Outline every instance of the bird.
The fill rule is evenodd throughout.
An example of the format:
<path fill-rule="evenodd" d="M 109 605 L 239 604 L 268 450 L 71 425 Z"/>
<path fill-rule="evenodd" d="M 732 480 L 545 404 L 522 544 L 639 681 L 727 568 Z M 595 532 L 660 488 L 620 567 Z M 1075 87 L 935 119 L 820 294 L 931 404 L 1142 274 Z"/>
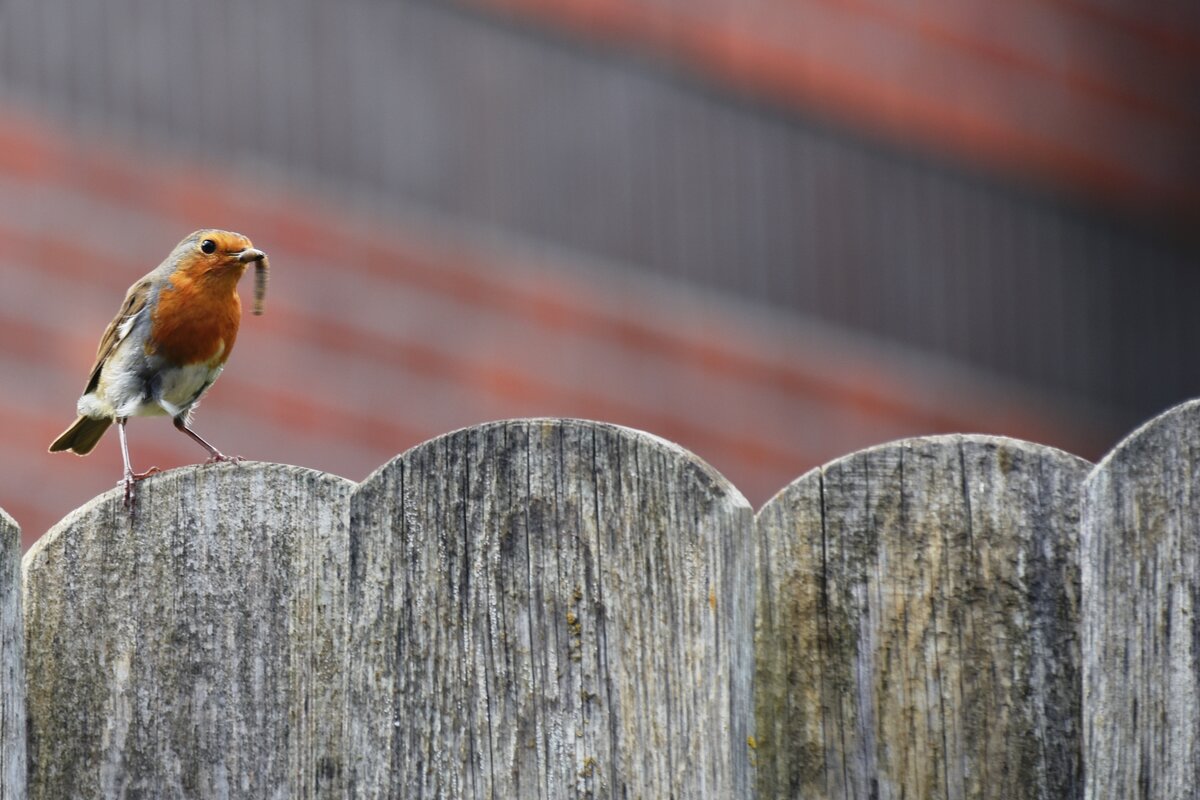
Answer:
<path fill-rule="evenodd" d="M 125 427 L 129 417 L 170 416 L 176 428 L 208 451 L 208 463 L 242 460 L 240 456 L 226 456 L 190 428 L 190 418 L 200 400 L 221 373 L 235 343 L 241 319 L 241 301 L 236 289 L 239 280 L 252 262 L 256 267 L 255 314 L 261 314 L 268 264 L 268 256 L 241 233 L 204 228 L 185 237 L 157 267 L 130 286 L 119 312 L 103 333 L 86 387 L 76 405 L 77 419 L 48 447 L 50 452 L 72 451 L 81 457 L 90 453 L 110 426 L 117 423 L 124 470 L 125 506 L 133 507 L 134 483 L 159 471 L 155 466 L 139 474 L 132 469 Z"/>

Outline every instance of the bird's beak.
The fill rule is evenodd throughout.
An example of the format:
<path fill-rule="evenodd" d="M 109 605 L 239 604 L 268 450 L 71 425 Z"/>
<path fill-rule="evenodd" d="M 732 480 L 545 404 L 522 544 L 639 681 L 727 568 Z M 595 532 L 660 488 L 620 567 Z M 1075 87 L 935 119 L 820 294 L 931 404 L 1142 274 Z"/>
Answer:
<path fill-rule="evenodd" d="M 237 259 L 240 263 L 260 262 L 266 259 L 266 255 L 263 251 L 253 248 L 247 248 L 239 253 Z"/>

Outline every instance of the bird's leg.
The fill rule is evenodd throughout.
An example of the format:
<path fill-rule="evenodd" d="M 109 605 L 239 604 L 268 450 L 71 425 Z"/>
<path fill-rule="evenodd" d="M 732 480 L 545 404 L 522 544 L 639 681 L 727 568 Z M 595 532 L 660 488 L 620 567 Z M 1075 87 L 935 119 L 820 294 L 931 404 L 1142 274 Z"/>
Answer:
<path fill-rule="evenodd" d="M 127 418 L 121 417 L 116 419 L 124 467 L 124 472 L 122 482 L 125 488 L 124 503 L 127 508 L 132 508 L 134 497 L 134 483 L 160 471 L 155 465 L 142 473 L 136 473 L 132 470 L 125 429 Z"/>
<path fill-rule="evenodd" d="M 180 431 L 187 435 L 203 447 L 209 452 L 210 457 L 207 463 L 232 462 L 240 462 L 243 460 L 241 456 L 227 456 L 223 454 L 187 426 L 186 417 L 185 413 L 173 418 L 174 426 Z"/>

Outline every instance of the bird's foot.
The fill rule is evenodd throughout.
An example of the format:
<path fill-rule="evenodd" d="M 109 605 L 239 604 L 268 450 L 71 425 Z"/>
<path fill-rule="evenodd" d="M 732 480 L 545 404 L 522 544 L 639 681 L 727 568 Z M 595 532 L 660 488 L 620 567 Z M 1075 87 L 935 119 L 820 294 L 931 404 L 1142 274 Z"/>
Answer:
<path fill-rule="evenodd" d="M 144 479 L 161 471 L 158 467 L 154 466 L 140 473 L 130 471 L 125 474 L 122 480 L 118 482 L 118 486 L 124 485 L 124 506 L 128 509 L 132 509 L 134 504 L 135 496 L 134 486 L 136 482 Z"/>
<path fill-rule="evenodd" d="M 237 464 L 242 462 L 246 459 L 239 455 L 231 456 L 226 456 L 218 451 L 213 453 L 205 463 L 208 465 L 219 463 L 233 463 Z"/>

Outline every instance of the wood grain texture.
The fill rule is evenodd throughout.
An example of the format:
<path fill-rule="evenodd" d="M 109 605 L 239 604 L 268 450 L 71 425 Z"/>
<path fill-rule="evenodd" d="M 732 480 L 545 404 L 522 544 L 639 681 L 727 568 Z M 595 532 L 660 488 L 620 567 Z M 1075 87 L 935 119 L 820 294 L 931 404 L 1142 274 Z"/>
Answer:
<path fill-rule="evenodd" d="M 599 423 L 567 420 L 508 421 L 467 429 L 424 443 L 386 465 L 361 484 L 294 467 L 250 463 L 180 469 L 142 482 L 132 516 L 113 490 L 65 518 L 24 557 L 23 611 L 15 603 L 17 526 L 0 513 L 0 797 L 24 798 L 22 742 L 27 730 L 28 797 L 676 797 L 1191 798 L 1200 784 L 1200 622 L 1200 406 L 1199 402 L 1179 407 L 1137 431 L 1096 468 L 1052 448 L 992 437 L 955 436 L 908 440 L 855 453 L 801 477 L 753 516 L 742 495 L 695 456 L 655 436 Z M 20 666 L 23 613 L 29 725 L 22 714 Z"/>
<path fill-rule="evenodd" d="M 22 621 L 20 582 L 21 543 L 19 527 L 8 514 L 0 509 L 0 800 L 22 800 L 25 796 L 26 755 L 24 633 Z"/>
<path fill-rule="evenodd" d="M 1080 712 L 1079 580 L 1077 543 L 1079 494 L 1087 463 L 1052 448 L 990 437 L 952 436 L 902 441 L 853 454 L 807 474 L 780 493 L 759 512 L 760 570 L 756 640 L 759 797 L 821 797 L 1068 798 L 1082 795 Z"/>
<path fill-rule="evenodd" d="M 746 797 L 753 791 L 751 755 L 754 564 L 753 513 L 740 494 L 693 455 L 650 435 L 596 423 L 551 420 L 501 423 L 461 431 L 421 445 L 385 466 L 361 485 L 298 468 L 248 464 L 176 470 L 140 483 L 132 517 L 112 491 L 65 518 L 26 557 L 25 599 L 30 675 L 30 797 L 95 797 Z"/>
<path fill-rule="evenodd" d="M 1096 467 L 1086 482 L 1083 497 L 1082 556 L 1085 736 L 1088 798 L 1153 798 L 1159 800 L 1200 797 L 1200 401 L 1170 410 L 1133 433 Z"/>
<path fill-rule="evenodd" d="M 696 457 L 654 436 L 594 422 L 536 420 L 499 423 L 453 433 L 417 447 L 368 478 L 352 498 L 352 535 L 350 551 L 347 742 L 355 757 L 346 777 L 352 797 L 561 798 L 572 797 L 714 798 L 751 796 L 753 776 L 746 744 L 752 722 L 753 513 L 739 493 Z"/>
<path fill-rule="evenodd" d="M 24 593 L 29 675 L 29 797 L 38 798 L 339 797 L 341 738 L 340 709 L 348 496 L 354 484 L 339 478 L 293 467 L 248 463 L 173 470 L 139 483 L 135 514 L 123 508 L 120 490 L 107 493 L 74 512 L 43 537 L 26 555 Z"/>

